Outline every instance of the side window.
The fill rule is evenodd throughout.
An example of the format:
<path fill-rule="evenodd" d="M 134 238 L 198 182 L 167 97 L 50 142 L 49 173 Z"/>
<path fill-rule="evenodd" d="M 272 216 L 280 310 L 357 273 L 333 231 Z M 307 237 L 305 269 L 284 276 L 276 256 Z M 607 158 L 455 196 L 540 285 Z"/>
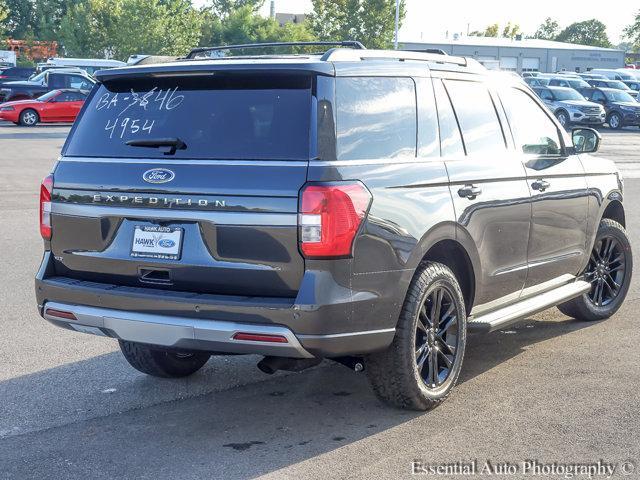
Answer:
<path fill-rule="evenodd" d="M 443 157 L 452 156 L 464 156 L 465 153 L 461 135 L 453 109 L 450 100 L 441 80 L 434 78 L 433 83 L 436 101 L 440 134 L 440 144 L 441 154 Z"/>
<path fill-rule="evenodd" d="M 416 94 L 414 81 L 410 78 L 356 77 L 336 78 L 337 128 L 337 155 L 339 160 L 349 160 L 406 157 L 415 157 L 417 120 L 416 115 Z"/>
<path fill-rule="evenodd" d="M 437 112 L 432 81 L 430 78 L 416 78 L 418 97 L 418 156 L 422 158 L 433 157 L 438 157 L 440 154 L 440 148 L 438 134 L 438 123 Z"/>
<path fill-rule="evenodd" d="M 506 143 L 493 101 L 486 86 L 481 83 L 465 81 L 447 81 L 446 85 L 461 129 L 465 147 L 468 155 L 501 152 L 506 151 Z"/>
<path fill-rule="evenodd" d="M 76 89 L 91 89 L 92 85 L 86 78 L 79 76 L 72 75 L 68 77 L 68 87 Z"/>
<path fill-rule="evenodd" d="M 561 145 L 559 133 L 557 127 L 540 106 L 524 91 L 514 88 L 508 88 L 501 92 L 501 96 L 517 148 L 526 154 L 537 155 L 561 155 Z"/>
<path fill-rule="evenodd" d="M 593 92 L 591 96 L 591 100 L 595 102 L 601 102 L 606 101 L 604 94 L 600 91 L 597 90 Z"/>

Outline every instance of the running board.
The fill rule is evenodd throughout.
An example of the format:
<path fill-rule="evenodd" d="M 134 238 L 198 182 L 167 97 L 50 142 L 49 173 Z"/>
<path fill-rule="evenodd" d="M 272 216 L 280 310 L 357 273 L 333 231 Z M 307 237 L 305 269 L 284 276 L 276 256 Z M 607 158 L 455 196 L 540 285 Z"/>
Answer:
<path fill-rule="evenodd" d="M 491 332 L 510 325 L 526 317 L 562 303 L 589 291 L 591 287 L 590 283 L 580 280 L 562 286 L 542 294 L 538 295 L 508 306 L 482 315 L 478 317 L 469 318 L 467 325 L 469 330 L 474 331 L 487 332 Z"/>

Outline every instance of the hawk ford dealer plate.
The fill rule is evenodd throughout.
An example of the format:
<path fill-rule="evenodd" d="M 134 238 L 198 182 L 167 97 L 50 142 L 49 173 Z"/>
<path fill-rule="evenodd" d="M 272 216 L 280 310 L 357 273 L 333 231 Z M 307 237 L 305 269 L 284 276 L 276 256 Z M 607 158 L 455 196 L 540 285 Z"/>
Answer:
<path fill-rule="evenodd" d="M 155 226 L 135 226 L 133 241 L 131 252 L 131 256 L 136 257 L 176 260 L 180 259 L 183 232 L 182 228 Z"/>

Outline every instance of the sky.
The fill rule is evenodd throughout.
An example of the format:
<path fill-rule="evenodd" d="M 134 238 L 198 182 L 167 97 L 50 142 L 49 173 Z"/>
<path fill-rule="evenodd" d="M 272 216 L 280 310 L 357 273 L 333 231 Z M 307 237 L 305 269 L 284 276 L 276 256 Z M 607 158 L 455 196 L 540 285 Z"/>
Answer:
<path fill-rule="evenodd" d="M 446 32 L 466 34 L 468 23 L 470 31 L 482 30 L 489 24 L 498 23 L 503 27 L 509 20 L 513 24 L 519 24 L 524 34 L 532 34 L 546 17 L 553 17 L 563 27 L 577 21 L 596 18 L 605 23 L 610 40 L 615 44 L 622 42 L 622 32 L 625 26 L 632 23 L 634 17 L 640 10 L 640 2 L 636 0 L 617 0 L 611 4 L 600 0 L 456 0 L 445 2 L 438 0 L 407 0 L 407 15 L 399 36 L 400 41 L 417 41 L 421 39 L 430 40 L 444 38 Z M 276 12 L 302 13 L 311 11 L 311 0 L 276 0 Z M 268 16 L 270 0 L 266 1 L 261 13 Z M 199 6 L 207 3 L 207 0 L 194 0 L 194 4 Z"/>

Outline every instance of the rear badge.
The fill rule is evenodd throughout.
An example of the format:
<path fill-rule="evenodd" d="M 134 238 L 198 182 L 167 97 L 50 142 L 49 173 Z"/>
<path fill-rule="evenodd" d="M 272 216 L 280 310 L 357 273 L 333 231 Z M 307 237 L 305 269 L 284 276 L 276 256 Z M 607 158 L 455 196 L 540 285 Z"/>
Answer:
<path fill-rule="evenodd" d="M 175 173 L 168 169 L 160 168 L 156 168 L 146 171 L 143 175 L 143 180 L 148 183 L 157 184 L 166 183 L 172 181 L 175 177 Z"/>

